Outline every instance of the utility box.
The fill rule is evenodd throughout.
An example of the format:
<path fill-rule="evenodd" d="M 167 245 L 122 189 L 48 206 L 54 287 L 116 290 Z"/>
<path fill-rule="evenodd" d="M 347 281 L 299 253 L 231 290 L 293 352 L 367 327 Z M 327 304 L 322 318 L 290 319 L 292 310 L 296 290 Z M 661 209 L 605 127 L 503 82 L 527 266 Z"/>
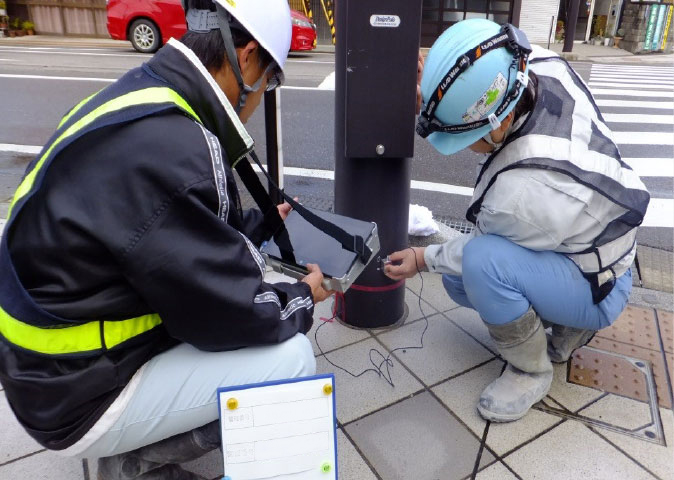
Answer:
<path fill-rule="evenodd" d="M 346 35 L 340 36 L 340 40 L 345 41 L 346 58 L 345 113 L 345 153 L 347 158 L 409 158 L 413 156 L 414 146 L 414 136 L 406 133 L 414 132 L 415 124 L 417 63 L 422 2 L 413 0 L 398 1 L 384 0 L 347 1 Z"/>

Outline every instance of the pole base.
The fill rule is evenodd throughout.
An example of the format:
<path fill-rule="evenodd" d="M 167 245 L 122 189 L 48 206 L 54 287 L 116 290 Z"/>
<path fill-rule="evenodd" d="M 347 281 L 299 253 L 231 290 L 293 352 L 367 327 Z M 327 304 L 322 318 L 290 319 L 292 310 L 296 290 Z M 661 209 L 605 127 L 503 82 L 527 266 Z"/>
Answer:
<path fill-rule="evenodd" d="M 391 321 L 388 319 L 383 320 L 381 315 L 371 314 L 361 312 L 357 316 L 347 314 L 347 318 L 351 321 L 344 321 L 343 308 L 344 297 L 336 297 L 333 304 L 333 310 L 335 313 L 335 318 L 340 324 L 352 329 L 359 330 L 369 330 L 384 331 L 396 329 L 404 324 L 409 315 L 409 309 L 403 299 L 402 307 L 397 316 Z"/>

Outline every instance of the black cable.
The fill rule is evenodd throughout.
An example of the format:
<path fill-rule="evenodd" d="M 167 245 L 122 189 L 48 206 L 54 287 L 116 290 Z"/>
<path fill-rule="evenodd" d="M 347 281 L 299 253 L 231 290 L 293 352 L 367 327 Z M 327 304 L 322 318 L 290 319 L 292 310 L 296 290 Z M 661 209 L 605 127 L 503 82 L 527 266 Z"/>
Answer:
<path fill-rule="evenodd" d="M 385 357 L 378 349 L 374 348 L 370 349 L 369 354 L 369 359 L 372 367 L 368 368 L 357 374 L 355 374 L 331 361 L 321 347 L 318 341 L 318 332 L 324 325 L 336 317 L 336 309 L 332 318 L 318 326 L 314 334 L 316 346 L 327 362 L 334 367 L 346 373 L 354 378 L 358 378 L 369 372 L 375 372 L 380 378 L 383 377 L 386 382 L 393 387 L 395 387 L 390 372 L 390 368 L 394 366 L 391 357 L 395 351 L 403 351 L 417 349 L 424 349 L 423 341 L 425 334 L 429 327 L 429 322 L 427 317 L 423 310 L 421 300 L 424 284 L 415 251 L 412 247 L 408 247 L 413 253 L 417 272 L 419 276 L 421 283 L 418 299 L 419 309 L 425 322 L 425 325 L 420 338 L 420 345 L 416 346 L 399 347 L 392 350 Z M 373 353 L 378 354 L 383 360 L 377 365 L 372 357 Z M 383 365 L 387 366 L 382 370 Z"/>

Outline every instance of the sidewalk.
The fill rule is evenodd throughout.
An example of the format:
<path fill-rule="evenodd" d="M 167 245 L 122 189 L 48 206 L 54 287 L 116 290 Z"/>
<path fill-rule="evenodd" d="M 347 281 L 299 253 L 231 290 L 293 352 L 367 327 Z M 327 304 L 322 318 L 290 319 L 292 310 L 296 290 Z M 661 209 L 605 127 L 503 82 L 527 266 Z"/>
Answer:
<path fill-rule="evenodd" d="M 456 480 L 474 477 L 481 480 L 538 479 L 674 479 L 674 418 L 672 407 L 673 330 L 673 294 L 635 287 L 629 307 L 613 327 L 601 331 L 589 346 L 577 352 L 569 365 L 555 365 L 555 380 L 548 396 L 520 421 L 510 424 L 485 424 L 474 407 L 482 389 L 501 372 L 504 365 L 477 314 L 452 302 L 445 293 L 439 276 L 426 273 L 407 282 L 408 318 L 403 326 L 394 330 L 354 330 L 336 322 L 326 323 L 321 319 L 332 317 L 330 301 L 317 306 L 313 330 L 308 334 L 314 346 L 319 371 L 336 373 L 339 467 L 341 480 Z M 95 480 L 96 462 L 64 458 L 40 448 L 18 425 L 5 399 L 4 392 L 0 391 L 0 479 Z M 372 372 L 356 379 L 330 365 L 330 361 L 357 374 L 370 366 L 368 354 L 373 347 L 386 356 L 393 348 L 418 345 L 428 321 L 428 330 L 423 338 L 424 349 L 405 349 L 392 355 L 391 386 Z M 218 450 L 186 467 L 209 478 L 218 479 L 223 475 L 220 454 Z M 276 273 L 268 273 L 269 282 L 284 279 Z"/>
<path fill-rule="evenodd" d="M 572 52 L 563 54 L 568 60 L 602 63 L 653 64 L 674 65 L 674 54 L 663 54 L 659 53 L 634 55 L 628 51 L 611 47 L 597 46 L 589 44 L 575 43 Z M 0 45 L 5 46 L 61 47 L 72 48 L 124 48 L 132 51 L 131 42 L 101 38 L 79 38 L 50 35 L 35 35 L 13 38 L 5 37 L 0 39 Z M 303 54 L 318 53 L 334 53 L 335 47 L 330 44 L 319 44 L 316 49 L 311 52 L 298 52 Z M 563 44 L 555 43 L 550 45 L 550 50 L 562 54 Z M 546 49 L 548 44 L 539 44 Z M 422 48 L 427 54 L 428 48 Z"/>
<path fill-rule="evenodd" d="M 624 64 L 653 64 L 674 66 L 674 54 L 653 53 L 633 54 L 623 49 L 583 43 L 574 43 L 572 52 L 568 53 L 562 52 L 563 48 L 563 43 L 554 43 L 550 45 L 549 49 L 557 53 L 571 61 L 584 61 L 600 63 Z M 542 47 L 547 49 L 547 44 L 537 44 Z"/>

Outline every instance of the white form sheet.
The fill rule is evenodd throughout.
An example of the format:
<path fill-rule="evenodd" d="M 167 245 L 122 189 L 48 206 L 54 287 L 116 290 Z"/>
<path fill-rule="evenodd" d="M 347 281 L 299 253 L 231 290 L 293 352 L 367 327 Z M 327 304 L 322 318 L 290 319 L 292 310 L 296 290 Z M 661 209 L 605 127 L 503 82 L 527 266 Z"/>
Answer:
<path fill-rule="evenodd" d="M 337 480 L 336 428 L 334 390 L 334 375 L 317 376 L 218 389 L 225 480 L 257 480 L 266 479 L 301 480 Z"/>

